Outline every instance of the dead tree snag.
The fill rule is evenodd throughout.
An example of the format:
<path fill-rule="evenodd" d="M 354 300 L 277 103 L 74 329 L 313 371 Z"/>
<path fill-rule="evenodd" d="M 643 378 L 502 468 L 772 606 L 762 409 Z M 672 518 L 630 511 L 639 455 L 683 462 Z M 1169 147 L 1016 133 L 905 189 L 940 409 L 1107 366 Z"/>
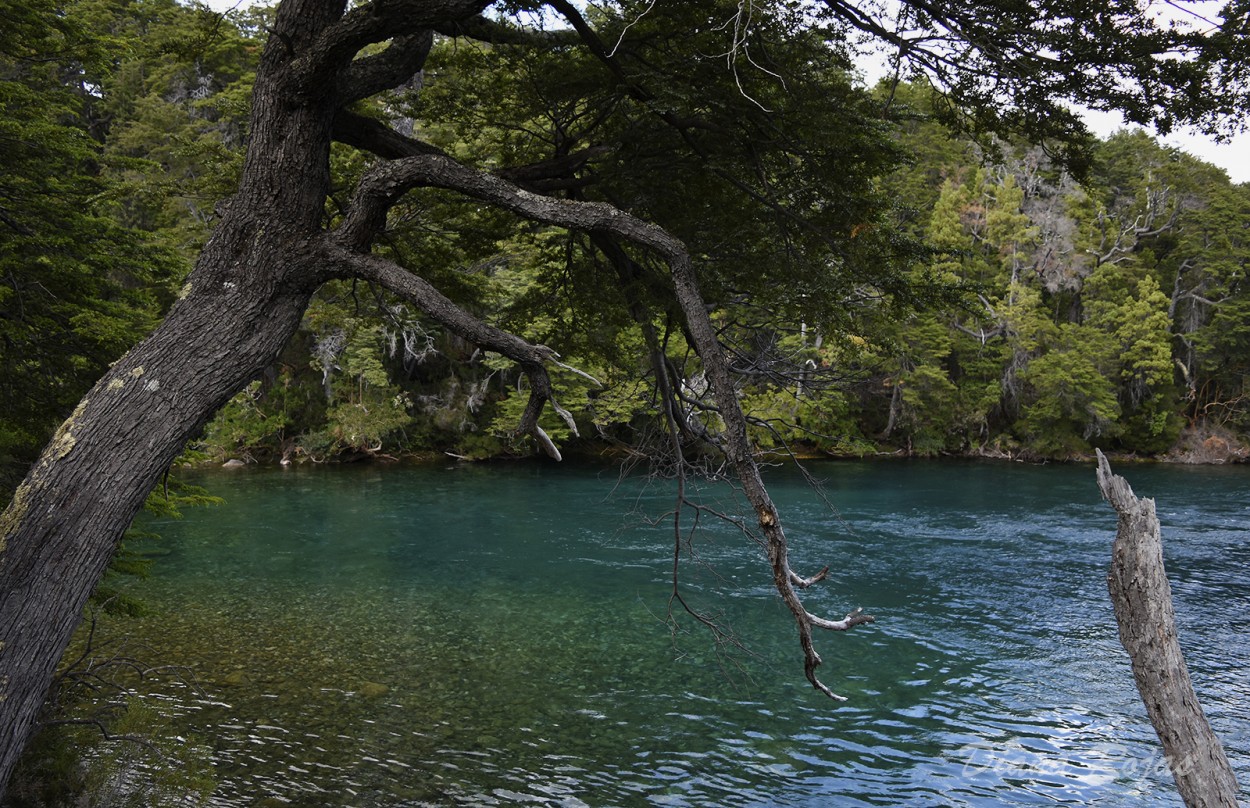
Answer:
<path fill-rule="evenodd" d="M 1236 808 L 1238 785 L 1221 743 L 1211 728 L 1199 702 L 1179 644 L 1171 592 L 1164 568 L 1160 527 L 1153 499 L 1136 497 L 1125 479 L 1113 474 L 1106 458 L 1099 451 L 1097 478 L 1102 494 L 1118 514 L 1117 536 L 1113 544 L 1108 584 L 1122 643 L 1130 656 L 1135 682 L 1162 746 L 1183 801 L 1192 808 Z"/>

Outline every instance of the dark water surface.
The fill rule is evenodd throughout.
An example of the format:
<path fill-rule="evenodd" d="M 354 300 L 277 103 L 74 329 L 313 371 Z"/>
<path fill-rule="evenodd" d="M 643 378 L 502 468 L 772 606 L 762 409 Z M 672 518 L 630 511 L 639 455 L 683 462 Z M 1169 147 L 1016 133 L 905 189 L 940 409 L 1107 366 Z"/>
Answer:
<path fill-rule="evenodd" d="M 753 655 L 725 659 L 702 629 L 672 635 L 665 624 L 673 531 L 645 523 L 670 507 L 665 485 L 617 484 L 614 472 L 538 465 L 262 470 L 207 474 L 194 479 L 228 502 L 157 526 L 170 550 L 138 593 L 160 613 L 131 627 L 165 659 L 193 667 L 205 692 L 161 684 L 153 694 L 166 712 L 180 714 L 188 735 L 211 747 L 220 784 L 212 805 L 536 805 L 819 806 L 1179 805 L 1117 639 L 1103 579 L 1116 518 L 1098 496 L 1092 468 L 1010 464 L 843 462 L 815 465 L 835 512 L 789 471 L 771 475 L 801 573 L 831 564 L 830 581 L 805 595 L 811 611 L 837 618 L 858 604 L 878 616 L 877 624 L 818 638 L 824 681 L 850 700 L 837 705 L 809 689 L 791 619 L 774 594 L 759 550 L 723 524 L 712 526 L 693 545 L 706 566 L 686 570 L 691 603 L 720 612 Z M 1246 468 L 1120 468 L 1139 494 L 1157 498 L 1186 654 L 1209 715 L 1224 738 L 1242 784 L 1250 783 L 1250 511 Z"/>

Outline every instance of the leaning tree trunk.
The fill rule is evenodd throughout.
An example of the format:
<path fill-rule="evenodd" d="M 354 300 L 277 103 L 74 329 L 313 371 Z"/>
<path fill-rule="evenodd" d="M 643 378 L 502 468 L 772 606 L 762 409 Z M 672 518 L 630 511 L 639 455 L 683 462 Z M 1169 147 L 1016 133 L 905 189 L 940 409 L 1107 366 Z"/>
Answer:
<path fill-rule="evenodd" d="M 272 45 L 263 56 L 253 99 L 252 138 L 240 188 L 168 316 L 155 332 L 116 363 L 58 430 L 0 518 L 0 799 L 16 762 L 35 727 L 54 669 L 81 618 L 85 603 L 108 564 L 122 534 L 165 469 L 218 408 L 275 358 L 298 324 L 323 270 L 312 249 L 323 213 L 333 107 L 325 102 L 290 103 L 281 79 L 288 55 Z M 277 23 L 286 44 L 308 38 L 335 13 L 303 13 L 300 3 L 290 3 Z"/>
<path fill-rule="evenodd" d="M 1135 682 L 1159 738 L 1184 804 L 1197 808 L 1236 808 L 1238 784 L 1220 742 L 1207 721 L 1196 694 L 1179 645 L 1172 599 L 1164 568 L 1160 528 L 1152 499 L 1135 497 L 1126 480 L 1113 474 L 1105 457 L 1099 451 L 1097 479 L 1103 495 L 1118 513 L 1117 535 L 1113 545 L 1108 584 L 1122 642 L 1131 659 Z"/>
<path fill-rule="evenodd" d="M 545 368 L 557 355 L 475 318 L 404 267 L 369 252 L 372 240 L 385 226 L 388 210 L 408 189 L 442 187 L 538 221 L 617 237 L 663 256 L 671 268 L 673 286 L 714 387 L 726 431 L 725 448 L 766 538 L 776 586 L 798 623 L 807 677 L 823 692 L 834 695 L 814 674 L 820 660 L 812 641 L 812 629 L 844 630 L 873 620 L 857 610 L 838 621 L 809 615 L 795 591 L 825 577 L 802 578 L 790 569 L 784 532 L 751 453 L 743 414 L 685 247 L 661 228 L 608 205 L 549 198 L 457 163 L 444 153 L 349 111 L 353 103 L 407 81 L 425 60 L 435 28 L 479 14 L 490 0 L 380 0 L 347 8 L 347 0 L 282 0 L 257 72 L 248 151 L 240 187 L 173 309 L 155 333 L 119 361 L 65 422 L 0 517 L 0 800 L 13 766 L 32 731 L 57 662 L 122 533 L 163 470 L 216 410 L 276 356 L 296 327 L 314 289 L 333 276 L 372 281 L 411 302 L 453 333 L 516 361 L 531 380 L 531 393 L 519 429 L 533 434 L 554 457 L 559 454 L 537 421 L 545 404 L 572 420 L 556 403 Z M 324 204 L 329 187 L 329 146 L 333 136 L 385 158 L 367 171 L 335 229 L 324 229 Z M 385 49 L 355 57 L 389 39 Z"/>
<path fill-rule="evenodd" d="M 299 292 L 278 292 L 257 300 L 251 286 L 238 283 L 230 295 L 219 289 L 188 294 L 156 333 L 126 355 L 84 399 L 52 440 L 0 520 L 0 705 L 0 779 L 8 775 L 35 724 L 54 669 L 80 619 L 86 601 L 110 561 L 118 541 L 161 474 L 212 413 L 274 357 L 298 324 L 308 296 Z M 231 297 L 248 298 L 230 306 Z"/>

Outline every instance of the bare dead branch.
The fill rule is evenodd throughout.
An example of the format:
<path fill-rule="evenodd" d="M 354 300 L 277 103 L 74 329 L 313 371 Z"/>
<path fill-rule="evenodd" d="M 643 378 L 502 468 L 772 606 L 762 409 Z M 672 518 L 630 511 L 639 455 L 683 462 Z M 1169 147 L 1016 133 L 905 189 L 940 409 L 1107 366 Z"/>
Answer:
<path fill-rule="evenodd" d="M 807 588 L 826 579 L 830 569 L 827 564 L 816 574 L 810 577 L 805 578 L 790 570 L 790 579 L 793 585 L 801 589 Z"/>
<path fill-rule="evenodd" d="M 1210 808 L 1232 808 L 1237 805 L 1238 784 L 1222 746 L 1202 710 L 1179 644 L 1171 591 L 1164 565 L 1160 526 L 1152 499 L 1136 497 L 1125 479 L 1113 474 L 1105 456 L 1098 450 L 1097 482 L 1104 498 L 1117 513 L 1118 523 L 1107 580 L 1122 644 L 1129 655 L 1136 684 L 1166 756 L 1179 791 L 1187 806 Z"/>
<path fill-rule="evenodd" d="M 398 132 L 388 126 L 382 121 L 340 109 L 335 118 L 333 136 L 335 140 L 389 160 L 427 155 L 450 156 L 436 146 Z M 495 169 L 492 173 L 529 191 L 543 192 L 581 187 L 590 182 L 574 175 L 591 161 L 610 152 L 610 146 L 588 146 L 569 154 L 524 165 Z"/>
<path fill-rule="evenodd" d="M 422 186 L 449 189 L 544 223 L 590 232 L 608 234 L 656 252 L 669 266 L 673 288 L 691 340 L 702 361 L 725 426 L 721 447 L 756 514 L 766 544 L 775 587 L 796 620 L 805 660 L 805 674 L 815 688 L 832 697 L 839 698 L 816 678 L 815 669 L 822 663 L 811 638 L 814 624 L 795 591 L 789 562 L 787 541 L 778 513 L 766 490 L 749 439 L 746 419 L 739 404 L 727 362 L 698 286 L 691 260 L 684 244 L 660 227 L 603 203 L 555 199 L 530 193 L 492 175 L 466 167 L 440 154 L 400 159 L 376 167 L 361 181 L 361 190 L 342 229 L 349 243 L 361 220 L 376 224 L 379 210 L 383 210 L 408 189 Z M 515 353 L 490 347 L 521 362 L 534 385 L 549 384 L 543 363 L 552 358 L 549 348 L 537 355 L 538 348 L 487 325 L 457 308 L 426 282 L 386 261 L 352 252 L 340 243 L 327 246 L 328 256 L 355 273 L 414 296 L 413 301 L 450 328 L 463 330 L 471 341 L 487 340 Z M 535 362 L 528 366 L 517 357 L 535 356 Z M 847 628 L 869 620 L 853 621 Z"/>
<path fill-rule="evenodd" d="M 816 626 L 827 630 L 844 631 L 858 625 L 875 622 L 875 618 L 871 615 L 863 614 L 863 609 L 860 607 L 847 614 L 843 620 L 837 621 L 832 621 L 808 614 L 808 619 Z"/>

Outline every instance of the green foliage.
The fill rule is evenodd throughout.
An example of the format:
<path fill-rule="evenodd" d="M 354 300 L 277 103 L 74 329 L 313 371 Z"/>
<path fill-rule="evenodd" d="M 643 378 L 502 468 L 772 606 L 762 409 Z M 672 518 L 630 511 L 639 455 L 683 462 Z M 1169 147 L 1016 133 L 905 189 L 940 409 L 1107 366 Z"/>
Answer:
<path fill-rule="evenodd" d="M 1113 367 L 1118 371 L 1121 408 L 1125 416 L 1122 443 L 1128 449 L 1155 452 L 1165 450 L 1176 438 L 1179 428 L 1174 412 L 1176 396 L 1174 392 L 1171 325 L 1167 313 L 1169 300 L 1162 294 L 1154 277 L 1149 274 L 1127 279 L 1131 287 L 1111 296 L 1102 288 L 1114 270 L 1108 265 L 1094 273 L 1087 281 L 1086 323 L 1108 335 Z"/>
<path fill-rule="evenodd" d="M 1098 446 L 1153 454 L 1174 440 L 1186 402 L 1172 374 L 1184 365 L 1191 409 L 1200 389 L 1216 400 L 1238 399 L 1241 377 L 1203 385 L 1203 355 L 1233 355 L 1232 329 L 1206 329 L 1236 311 L 1234 299 L 1199 313 L 1194 299 L 1238 277 L 1210 234 L 1199 244 L 1190 228 L 1210 206 L 1205 233 L 1234 228 L 1238 209 L 1206 167 L 1130 132 L 1097 147 L 1087 185 L 1076 184 L 1046 149 L 1020 142 L 968 140 L 951 134 L 947 104 L 924 83 L 884 85 L 867 92 L 827 58 L 832 35 L 784 4 L 760 10 L 745 45 L 768 59 L 729 66 L 687 56 L 726 49 L 727 29 L 706 20 L 734 17 L 735 3 L 593 10 L 601 35 L 618 44 L 616 74 L 584 49 L 487 45 L 463 39 L 436 44 L 418 92 L 398 91 L 363 112 L 394 121 L 468 163 L 491 168 L 582 158 L 572 181 L 544 192 L 609 201 L 659 223 L 692 248 L 705 296 L 717 306 L 725 340 L 748 370 L 741 397 L 760 420 L 753 433 L 763 447 L 794 440 L 819 450 L 861 452 L 871 443 L 919 453 L 996 451 L 1021 439 L 1033 454 L 1066 456 Z M 679 332 L 665 267 L 644 254 L 613 255 L 595 238 L 527 224 L 439 191 L 410 193 L 393 212 L 383 252 L 431 280 L 469 311 L 557 352 L 604 384 L 598 389 L 573 374 L 557 373 L 557 398 L 573 412 L 583 436 L 630 440 L 655 428 L 655 380 L 640 323 L 655 327 L 669 371 L 690 383 L 699 373 Z M 373 290 L 332 286 L 318 295 L 300 340 L 273 372 L 226 408 L 205 439 L 218 455 L 329 457 L 439 450 L 474 456 L 527 449 L 512 438 L 528 395 L 518 368 L 485 357 Z M 368 162 L 359 153 L 336 146 L 332 159 L 338 187 L 349 187 Z M 566 424 L 548 411 L 542 426 L 562 443 L 573 438 Z M 1166 298 L 1178 275 L 1197 290 L 1192 298 Z"/>
<path fill-rule="evenodd" d="M 1244 224 L 1250 220 L 1250 185 L 1233 186 L 1212 182 L 1190 203 L 1185 231 L 1178 236 L 1174 250 L 1158 258 L 1173 279 L 1174 329 L 1180 343 L 1177 352 L 1191 414 L 1244 431 L 1250 430 L 1250 411 L 1243 403 L 1250 371 L 1250 300 L 1247 279 L 1250 275 L 1250 232 Z"/>
<path fill-rule="evenodd" d="M 240 168 L 257 44 L 205 6 L 187 7 L 170 0 L 130 1 L 124 14 L 106 0 L 79 0 L 85 13 L 97 15 L 110 36 L 124 43 L 115 67 L 100 85 L 100 98 L 91 106 L 97 127 L 107 132 L 103 160 L 118 189 L 109 197 L 113 216 L 128 226 L 152 233 L 163 243 L 192 259 L 207 238 L 215 204 L 234 192 Z"/>
<path fill-rule="evenodd" d="M 658 3 L 631 0 L 587 8 L 603 40 L 615 44 L 611 68 L 585 47 L 532 47 L 440 40 L 419 86 L 358 104 L 357 111 L 411 132 L 462 160 L 556 197 L 607 202 L 660 225 L 688 245 L 722 339 L 731 348 L 756 445 L 769 450 L 795 443 L 830 453 L 1024 451 L 1066 458 L 1100 447 L 1147 453 L 1166 451 L 1187 419 L 1250 431 L 1250 239 L 1250 189 L 1138 132 L 1123 132 L 1085 153 L 1074 117 L 1055 104 L 1058 94 L 1126 106 L 1137 120 L 1207 119 L 1242 88 L 1233 72 L 1226 93 L 1196 93 L 1220 61 L 1191 50 L 1198 38 L 1128 20 L 1094 20 L 1070 2 L 990 2 L 968 16 L 915 15 L 911 25 L 953 25 L 949 41 L 969 46 L 950 65 L 947 99 L 923 81 L 860 87 L 845 56 L 842 24 L 798 3 L 753 4 L 749 26 L 738 2 Z M 106 366 L 149 330 L 172 299 L 240 174 L 253 70 L 272 12 L 262 9 L 227 18 L 170 0 L 0 0 L 0 472 L 5 489 Z M 570 368 L 553 370 L 557 397 L 589 439 L 632 441 L 656 429 L 660 378 L 696 404 L 706 398 L 706 380 L 683 335 L 665 265 L 600 237 L 528 224 L 439 190 L 409 193 L 393 211 L 378 251 L 430 281 L 469 313 L 556 350 Z M 375 289 L 336 282 L 320 289 L 284 356 L 228 404 L 204 432 L 203 456 L 325 460 L 440 450 L 475 457 L 528 450 L 512 434 L 528 401 L 524 375 Z M 115 804 L 184 804 L 208 787 L 193 764 L 165 791 L 132 746 L 98 745 L 86 770 L 65 748 L 90 739 L 70 729 L 37 754 L 35 768 L 75 786 L 31 801 L 69 802 L 81 787 Z M 131 530 L 94 598 L 103 610 L 136 612 L 118 580 L 147 573 L 157 537 Z M 158 736 L 160 716 L 142 703 L 118 699 L 103 720 L 111 732 Z M 338 144 L 329 157 L 336 196 L 369 168 L 371 158 Z M 950 124 L 981 134 L 1003 121 L 1038 136 L 1038 143 L 953 136 Z M 167 515 L 204 497 L 178 489 L 148 499 Z M 559 443 L 573 440 L 572 429 L 548 409 L 541 424 Z M 1223 58 L 1245 53 L 1242 40 L 1220 36 Z M 718 427 L 710 409 L 685 425 Z M 344 200 L 334 196 L 324 214 L 333 223 Z M 554 162 L 574 168 L 551 176 L 539 169 Z M 1161 50 L 1194 58 L 1152 59 Z M 1084 167 L 1083 185 L 1065 171 Z"/>
<path fill-rule="evenodd" d="M 1240 394 L 1245 363 L 1231 346 L 1245 345 L 1234 290 L 1248 263 L 1242 238 L 1249 211 L 1225 178 L 1191 157 L 1161 147 L 1141 133 L 1124 132 L 1100 145 L 1090 183 L 1079 186 L 1032 147 L 1002 143 L 979 164 L 910 167 L 891 180 L 920 197 L 919 180 L 928 181 L 933 202 L 924 235 L 940 253 L 930 261 L 930 271 L 950 281 L 966 284 L 973 295 L 933 320 L 921 317 L 884 323 L 872 335 L 900 348 L 895 358 L 880 366 L 891 418 L 877 421 L 877 434 L 912 451 L 1007 446 L 1018 436 L 1032 454 L 1065 457 L 1088 452 L 1093 446 L 1152 454 L 1168 450 L 1188 417 L 1238 418 Z M 919 145 L 926 153 L 952 155 L 958 150 L 928 142 Z M 1222 359 L 1204 365 L 1207 350 Z M 930 141 L 936 135 L 913 124 Z M 905 86 L 902 97 L 916 98 Z M 888 406 L 882 397 L 872 407 Z"/>
<path fill-rule="evenodd" d="M 419 132 L 455 154 L 491 164 L 509 165 L 600 149 L 593 163 L 594 181 L 576 189 L 580 197 L 607 200 L 655 221 L 683 240 L 698 257 L 703 293 L 716 302 L 747 294 L 814 326 L 850 313 L 844 302 L 861 282 L 903 296 L 916 293 L 901 275 L 902 259 L 911 249 L 888 222 L 889 200 L 873 180 L 895 164 L 900 155 L 873 99 L 837 67 L 817 68 L 827 60 L 828 31 L 807 28 L 799 15 L 786 7 L 761 8 L 751 28 L 752 45 L 769 54 L 767 63 L 727 70 L 717 60 L 688 58 L 691 52 L 710 53 L 725 49 L 727 32 L 706 22 L 719 14 L 733 18 L 735 3 L 659 5 L 636 17 L 624 9 L 619 18 L 602 12 L 603 37 L 621 40 L 620 61 L 628 75 L 615 79 L 599 61 L 582 49 L 492 48 L 459 41 L 435 52 L 428 81 L 410 107 Z M 577 311 L 586 311 L 587 295 L 603 294 L 605 265 L 591 272 L 596 255 L 575 244 L 572 258 L 548 265 L 560 273 Z M 631 294 L 656 311 L 671 311 L 673 302 L 656 270 L 640 262 L 641 276 L 633 280 Z M 654 98 L 641 102 L 631 87 L 641 87 Z M 689 125 L 681 121 L 716 121 L 715 125 Z M 629 37 L 619 36 L 630 21 Z"/>
<path fill-rule="evenodd" d="M 155 325 L 206 237 L 214 204 L 232 190 L 241 148 L 254 44 L 206 8 L 181 6 L 172 0 L 37 0 L 31 3 L 5 3 L 0 41 L 0 326 L 0 471 L 6 488 L 21 475 L 44 441 L 107 366 Z"/>
<path fill-rule="evenodd" d="M 1033 453 L 1064 455 L 1098 446 L 1150 453 L 1166 450 L 1185 417 L 1250 427 L 1245 407 L 1249 194 L 1201 163 L 1129 131 L 1096 146 L 1085 186 L 1074 182 L 1048 151 L 1027 143 L 957 137 L 947 125 L 959 116 L 923 79 L 863 89 L 835 56 L 841 34 L 786 3 L 760 7 L 741 43 L 727 25 L 740 6 L 722 3 L 607 6 L 587 11 L 606 41 L 618 42 L 615 73 L 584 48 L 487 45 L 464 39 L 437 43 L 418 91 L 398 91 L 357 107 L 488 169 L 570 159 L 581 167 L 542 192 L 613 203 L 659 223 L 690 245 L 705 293 L 746 373 L 741 399 L 760 420 L 754 435 L 763 447 L 793 440 L 832 453 L 900 448 L 919 453 L 978 451 L 1022 439 Z M 99 370 L 149 328 L 171 297 L 239 174 L 253 69 L 269 10 L 225 17 L 167 0 L 41 0 L 12 8 L 1 36 L 0 316 L 0 457 L 15 476 Z M 316 460 L 438 451 L 478 456 L 525 449 L 511 438 L 526 401 L 524 377 L 374 289 L 334 283 L 319 292 L 300 332 L 279 361 L 223 409 L 196 448 L 203 458 Z M 602 384 L 557 371 L 557 395 L 589 439 L 630 440 L 656 427 L 656 382 L 641 324 L 649 323 L 675 376 L 693 382 L 700 373 L 679 330 L 665 267 L 646 254 L 611 255 L 595 237 L 527 224 L 439 190 L 408 194 L 394 210 L 381 253 L 415 270 L 475 315 L 553 349 Z M 361 152 L 336 144 L 330 156 L 335 188 L 349 188 L 370 162 Z M 548 413 L 543 426 L 560 441 L 572 438 L 564 422 Z M 751 60 L 690 59 L 690 54 L 749 52 Z M 326 205 L 332 221 L 344 199 Z"/>
<path fill-rule="evenodd" d="M 104 201 L 115 187 L 99 171 L 100 146 L 92 137 L 86 90 L 97 77 L 83 71 L 98 64 L 94 47 L 83 43 L 88 33 L 59 15 L 51 4 L 36 3 L 23 8 L 17 28 L 8 28 L 0 41 L 0 220 L 0 436 L 0 472 L 7 482 L 21 473 L 54 428 L 107 365 L 154 325 L 170 284 L 183 271 L 183 264 L 150 240 L 110 218 Z"/>
<path fill-rule="evenodd" d="M 215 453 L 232 457 L 239 452 L 249 457 L 255 451 L 281 452 L 285 429 L 291 426 L 281 402 L 270 399 L 269 406 L 261 406 L 261 382 L 255 381 L 229 401 L 206 428 L 202 445 L 214 447 Z"/>
<path fill-rule="evenodd" d="M 1031 361 L 1021 374 L 1026 403 L 1017 427 L 1022 436 L 1036 452 L 1044 456 L 1066 457 L 1087 452 L 1092 444 L 1108 445 L 1108 440 L 1119 432 L 1116 422 L 1120 414 L 1114 386 L 1087 355 L 1074 348 L 1053 350 Z M 1064 329 L 1074 341 L 1085 335 L 1076 326 Z"/>
<path fill-rule="evenodd" d="M 760 391 L 743 399 L 742 404 L 747 416 L 752 422 L 751 433 L 757 447 L 766 450 L 798 445 L 837 455 L 865 454 L 871 451 L 871 445 L 858 435 L 851 402 L 848 396 L 837 391 L 825 391 L 796 397 L 794 390 Z"/>
<path fill-rule="evenodd" d="M 85 775 L 85 793 L 91 796 L 88 806 L 122 806 L 126 808 L 179 808 L 183 806 L 207 805 L 216 785 L 212 765 L 212 749 L 203 743 L 189 742 L 181 736 L 181 724 L 161 714 L 158 709 L 139 697 L 128 697 L 120 707 L 120 715 L 110 724 L 110 734 L 124 738 L 137 738 L 143 741 L 113 740 L 98 744 Z"/>

